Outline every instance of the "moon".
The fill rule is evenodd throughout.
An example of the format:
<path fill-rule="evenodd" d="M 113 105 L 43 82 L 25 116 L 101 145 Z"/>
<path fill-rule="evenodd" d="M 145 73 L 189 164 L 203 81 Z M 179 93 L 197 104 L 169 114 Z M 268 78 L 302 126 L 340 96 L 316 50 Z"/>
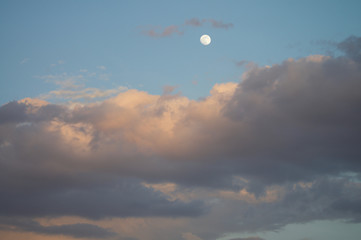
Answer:
<path fill-rule="evenodd" d="M 206 46 L 210 44 L 211 43 L 211 39 L 210 36 L 205 34 L 206 35 L 202 35 L 200 39 L 201 44 L 205 45 Z"/>

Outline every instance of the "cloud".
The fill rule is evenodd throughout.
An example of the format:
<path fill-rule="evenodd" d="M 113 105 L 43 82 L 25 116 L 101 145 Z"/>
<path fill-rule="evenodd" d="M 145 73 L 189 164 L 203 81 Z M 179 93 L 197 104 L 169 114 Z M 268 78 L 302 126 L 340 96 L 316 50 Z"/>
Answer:
<path fill-rule="evenodd" d="M 50 92 L 42 94 L 39 98 L 46 100 L 56 99 L 77 101 L 78 100 L 90 100 L 106 98 L 117 94 L 127 89 L 126 87 L 120 86 L 118 88 L 110 89 L 103 89 L 87 87 L 86 89 L 84 83 L 88 77 L 89 79 L 97 75 L 94 73 L 90 73 L 85 76 L 81 74 L 74 74 L 62 73 L 62 74 L 38 76 L 37 77 L 46 81 L 46 82 L 53 83 L 59 87 L 59 89 L 50 91 Z M 98 74 L 98 79 L 105 81 L 109 80 L 110 74 Z M 98 66 L 99 69 L 103 70 L 107 69 L 103 66 Z M 80 71 L 86 74 L 87 70 L 84 69 Z"/>
<path fill-rule="evenodd" d="M 226 30 L 234 26 L 233 25 L 232 23 L 223 23 L 222 21 L 218 21 L 213 19 L 203 19 L 201 20 L 197 18 L 192 18 L 190 19 L 185 21 L 185 23 L 180 25 L 172 25 L 165 27 L 164 28 L 160 27 L 151 26 L 143 28 L 142 33 L 143 34 L 150 37 L 157 38 L 168 37 L 176 34 L 179 35 L 183 35 L 185 31 L 185 27 L 201 27 L 205 25 L 205 24 L 209 24 L 212 28 L 226 29 Z"/>
<path fill-rule="evenodd" d="M 170 36 L 174 34 L 182 35 L 183 33 L 184 32 L 180 30 L 178 26 L 174 25 L 170 25 L 162 29 L 162 28 L 152 26 L 147 28 L 143 30 L 142 31 L 143 34 L 150 37 L 157 38 L 166 37 Z"/>
<path fill-rule="evenodd" d="M 177 87 L 178 86 L 165 85 L 163 88 L 163 95 L 171 95 L 171 94 Z"/>
<path fill-rule="evenodd" d="M 95 225 L 83 223 L 73 224 L 56 225 L 50 226 L 44 226 L 35 221 L 30 219 L 18 218 L 0 218 L 0 222 L 2 225 L 0 228 L 1 230 L 16 231 L 32 232 L 47 235 L 61 235 L 70 236 L 76 238 L 81 238 L 102 239 L 112 237 L 117 235 L 109 229 L 105 229 Z"/>
<path fill-rule="evenodd" d="M 356 146 L 356 140 L 360 130 L 356 123 L 361 119 L 357 114 L 361 101 L 361 97 L 354 89 L 361 89 L 361 84 L 359 80 L 359 65 L 354 62 L 340 58 L 338 59 L 317 56 L 301 59 L 297 61 L 289 60 L 280 65 L 276 65 L 269 68 L 253 68 L 247 72 L 232 98 L 223 109 L 224 114 L 245 127 L 245 133 L 241 130 L 239 137 L 232 140 L 239 142 L 238 154 L 247 155 L 253 159 L 244 166 L 245 173 L 250 172 L 256 173 L 259 165 L 263 168 L 257 175 L 266 181 L 282 181 L 294 179 L 303 179 L 328 172 L 353 171 L 348 166 L 353 165 L 354 170 L 359 171 L 360 167 L 354 160 L 360 156 Z M 272 167 L 272 172 L 264 171 L 266 166 Z M 312 152 L 312 156 L 308 153 Z"/>
<path fill-rule="evenodd" d="M 246 60 L 241 60 L 237 62 L 235 62 L 236 66 L 243 66 L 248 63 L 250 62 Z"/>
<path fill-rule="evenodd" d="M 345 206 L 346 204 L 343 199 L 343 196 L 353 203 L 358 201 L 361 197 L 360 193 L 354 194 L 348 194 L 348 190 L 355 191 L 361 187 L 360 183 L 351 183 L 345 180 L 338 180 L 323 178 L 319 178 L 307 186 L 300 182 L 293 185 L 283 185 L 283 195 L 282 195 L 270 202 L 264 201 L 254 204 L 251 202 L 242 201 L 243 203 L 239 210 L 238 215 L 247 216 L 247 221 L 243 221 L 238 227 L 243 230 L 257 232 L 278 229 L 290 223 L 302 223 L 309 222 L 314 220 L 359 219 L 360 210 L 354 205 L 347 210 L 334 206 L 341 201 L 343 203 L 339 205 Z M 238 203 L 236 202 L 229 202 L 230 205 Z"/>
<path fill-rule="evenodd" d="M 30 59 L 31 58 L 25 58 L 19 62 L 21 63 L 19 64 L 24 64 L 28 62 Z"/>
<path fill-rule="evenodd" d="M 206 20 L 200 20 L 197 18 L 191 18 L 193 19 L 186 20 L 185 23 L 187 25 L 189 25 L 197 27 L 202 26 L 205 21 Z"/>
<path fill-rule="evenodd" d="M 106 70 L 106 67 L 104 66 L 97 66 L 98 69 L 102 70 Z"/>
<path fill-rule="evenodd" d="M 1 106 L 0 111 L 0 123 L 2 124 L 6 123 L 23 122 L 26 118 L 26 108 L 25 104 L 19 104 L 15 101 L 13 101 Z"/>
<path fill-rule="evenodd" d="M 110 96 L 118 94 L 118 93 L 126 90 L 128 88 L 120 86 L 116 89 L 112 89 L 104 90 L 96 88 L 86 88 L 78 90 L 67 90 L 63 89 L 51 91 L 49 93 L 41 95 L 42 100 L 43 99 L 54 99 L 54 98 L 70 100 L 76 100 L 83 99 L 88 100 L 98 98 L 103 98 L 110 97 Z"/>
<path fill-rule="evenodd" d="M 85 80 L 85 79 L 84 75 L 80 74 L 73 74 L 64 73 L 60 74 L 51 74 L 42 76 L 38 76 L 36 77 L 45 80 L 45 82 L 49 83 L 53 83 L 59 86 L 63 89 L 75 89 L 83 87 L 83 85 L 82 84 L 78 84 L 80 83 Z"/>
<path fill-rule="evenodd" d="M 65 63 L 65 61 L 63 60 L 58 60 L 57 63 L 52 64 L 49 66 L 54 67 L 60 65 L 66 64 Z"/>
<path fill-rule="evenodd" d="M 130 237 L 126 237 L 124 238 L 119 239 L 121 240 L 138 240 L 138 239 Z"/>
<path fill-rule="evenodd" d="M 348 57 L 354 60 L 354 61 L 361 62 L 361 37 L 351 36 L 349 37 L 343 41 L 337 44 L 337 48 L 345 53 L 347 57 Z"/>
<path fill-rule="evenodd" d="M 43 217 L 48 216 L 56 217 L 61 216 L 79 216 L 91 219 L 98 219 L 110 217 L 136 217 L 159 216 L 166 217 L 197 216 L 204 213 L 205 209 L 201 202 L 195 201 L 186 203 L 178 200 L 170 201 L 166 199 L 163 195 L 139 184 L 135 181 L 122 181 L 115 179 L 111 179 L 117 183 L 114 187 L 108 179 L 107 185 L 100 187 L 96 185 L 95 180 L 90 176 L 83 176 L 79 178 L 75 176 L 69 176 L 76 186 L 72 187 L 70 181 L 65 182 L 66 176 L 57 176 L 52 178 L 48 177 L 49 183 L 42 186 L 38 183 L 28 184 L 28 187 L 33 189 L 38 193 L 30 193 L 23 189 L 24 192 L 19 191 L 0 191 L 3 196 L 0 202 L 2 215 L 7 216 Z M 93 186 L 87 187 L 82 185 L 80 182 L 85 180 L 92 182 Z M 58 184 L 58 187 L 50 192 L 49 186 Z M 102 180 L 101 176 L 95 179 Z M 28 175 L 26 178 L 31 179 Z"/>
<path fill-rule="evenodd" d="M 257 237 L 247 237 L 245 238 L 233 238 L 228 240 L 265 240 L 263 238 Z"/>
<path fill-rule="evenodd" d="M 234 26 L 232 23 L 224 23 L 221 21 L 220 21 L 213 19 L 201 19 L 201 20 L 197 18 L 193 18 L 185 21 L 185 25 L 196 27 L 198 27 L 202 26 L 207 23 L 210 23 L 210 26 L 214 28 L 219 28 L 226 29 L 230 28 Z"/>
<path fill-rule="evenodd" d="M 107 149 L 110 145 L 104 143 L 105 139 L 111 138 L 113 142 L 123 146 L 135 146 L 141 154 L 151 154 L 156 158 L 162 159 L 163 165 L 147 173 L 146 177 L 150 180 L 178 182 L 183 184 L 222 187 L 230 184 L 233 179 L 229 176 L 238 175 L 252 179 L 252 182 L 274 184 L 291 181 L 307 180 L 322 174 L 335 174 L 348 171 L 359 171 L 360 166 L 356 160 L 360 155 L 357 147 L 360 130 L 358 123 L 361 119 L 358 114 L 361 98 L 359 93 L 360 85 L 359 65 L 349 60 L 314 56 L 295 61 L 289 60 L 269 68 L 255 67 L 248 71 L 239 85 L 233 83 L 216 85 L 207 99 L 200 101 L 193 101 L 181 96 L 166 97 L 153 95 L 134 90 L 124 92 L 113 98 L 96 105 L 87 105 L 72 110 L 65 116 L 58 116 L 59 125 L 70 126 L 74 124 L 86 124 L 92 127 L 93 134 L 89 136 L 89 142 L 104 149 L 100 154 L 117 150 L 114 154 L 122 154 L 121 149 Z M 109 91 L 59 92 L 60 96 L 75 100 L 79 97 L 104 97 L 111 94 L 115 94 L 116 90 Z M 1 107 L 3 121 L 9 121 L 13 118 L 24 118 L 22 111 L 10 109 L 21 106 L 14 104 Z M 178 159 L 189 159 L 188 164 L 184 164 Z M 110 133 L 118 133 L 122 138 L 118 139 Z M 175 172 L 161 172 L 163 167 Z M 111 156 L 99 156 L 105 160 Z M 172 165 L 177 163 L 177 168 L 173 170 Z M 210 161 L 211 165 L 203 166 Z M 138 160 L 143 162 L 141 155 Z"/>
<path fill-rule="evenodd" d="M 139 239 L 203 239 L 212 240 L 231 232 L 246 232 L 254 236 L 259 231 L 277 230 L 288 224 L 322 220 L 344 219 L 355 224 L 361 222 L 361 210 L 358 204 L 361 200 L 361 170 L 359 145 L 361 133 L 361 64 L 348 54 L 337 58 L 317 55 L 295 60 L 291 59 L 268 67 L 253 66 L 245 71 L 240 82 L 215 84 L 208 97 L 197 101 L 172 93 L 173 87 L 165 87 L 163 95 L 155 95 L 133 89 L 119 92 L 95 103 L 71 104 L 53 104 L 36 99 L 28 99 L 8 103 L 0 107 L 0 213 L 5 219 L 18 218 L 34 219 L 40 217 L 78 216 L 95 221 L 116 221 L 124 227 L 118 230 L 114 224 L 111 231 Z"/>
<path fill-rule="evenodd" d="M 189 232 L 185 232 L 187 233 L 183 233 L 182 236 L 184 240 L 202 240 L 202 239 L 195 235 Z"/>
<path fill-rule="evenodd" d="M 213 19 L 209 19 L 205 21 L 209 21 L 211 23 L 212 27 L 217 28 L 227 29 L 233 27 L 233 24 L 231 23 L 223 23 L 222 21 L 218 21 Z"/>

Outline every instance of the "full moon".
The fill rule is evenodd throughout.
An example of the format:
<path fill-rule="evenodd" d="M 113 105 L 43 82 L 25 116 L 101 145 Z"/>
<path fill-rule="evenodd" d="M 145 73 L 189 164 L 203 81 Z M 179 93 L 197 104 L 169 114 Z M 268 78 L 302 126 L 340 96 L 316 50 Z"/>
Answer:
<path fill-rule="evenodd" d="M 205 34 L 206 35 L 202 35 L 200 39 L 201 44 L 205 45 L 205 46 L 210 44 L 211 43 L 211 39 L 210 36 Z"/>

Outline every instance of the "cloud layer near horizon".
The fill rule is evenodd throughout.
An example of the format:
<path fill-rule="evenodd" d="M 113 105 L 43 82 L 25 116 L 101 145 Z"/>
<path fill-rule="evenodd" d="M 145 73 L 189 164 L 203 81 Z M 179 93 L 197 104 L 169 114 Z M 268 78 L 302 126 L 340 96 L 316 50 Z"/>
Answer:
<path fill-rule="evenodd" d="M 138 239 L 215 239 L 226 232 L 273 230 L 288 224 L 323 219 L 345 219 L 355 222 L 361 221 L 360 194 L 361 153 L 359 147 L 361 140 L 361 66 L 357 58 L 311 56 L 297 60 L 291 60 L 269 67 L 253 67 L 244 74 L 240 83 L 216 84 L 207 99 L 196 101 L 166 92 L 160 96 L 132 89 L 98 103 L 71 105 L 58 105 L 35 99 L 27 99 L 11 102 L 0 107 L 0 202 L 1 224 L 21 230 L 49 234 L 68 231 L 68 236 L 82 236 L 74 227 L 94 229 L 102 237 L 113 238 L 113 230 L 122 237 Z M 58 218 L 64 216 L 76 216 L 96 222 L 106 218 L 127 219 L 153 219 L 149 226 L 158 230 L 170 229 L 161 234 L 142 236 L 133 225 L 134 232 L 103 228 L 92 225 L 65 226 L 47 229 L 33 222 L 34 218 Z M 23 222 L 9 221 L 15 217 L 25 218 Z"/>

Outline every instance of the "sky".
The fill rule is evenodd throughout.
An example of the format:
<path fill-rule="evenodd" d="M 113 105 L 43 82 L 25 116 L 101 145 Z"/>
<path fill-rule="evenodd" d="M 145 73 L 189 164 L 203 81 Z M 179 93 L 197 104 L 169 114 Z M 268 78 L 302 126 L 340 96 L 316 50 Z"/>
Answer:
<path fill-rule="evenodd" d="M 358 240 L 361 235 L 361 114 L 361 1 L 199 1 L 45 1 L 3 0 L 0 4 L 0 239 L 75 240 L 105 239 L 117 240 Z M 210 45 L 202 45 L 199 38 L 206 33 L 213 39 Z"/>

